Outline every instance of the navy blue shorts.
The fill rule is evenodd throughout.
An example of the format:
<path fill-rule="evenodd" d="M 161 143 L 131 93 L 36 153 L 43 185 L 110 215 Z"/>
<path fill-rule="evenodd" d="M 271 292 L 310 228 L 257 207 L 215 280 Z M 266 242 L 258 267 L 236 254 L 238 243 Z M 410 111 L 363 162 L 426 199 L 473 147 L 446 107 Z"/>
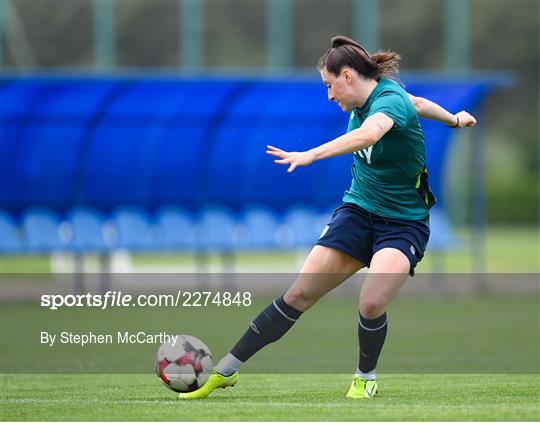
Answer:
<path fill-rule="evenodd" d="M 430 234 L 429 223 L 429 218 L 422 220 L 409 220 L 385 218 L 367 211 L 352 203 L 344 203 L 336 209 L 331 219 L 316 244 L 337 249 L 358 260 L 368 267 L 374 254 L 384 248 L 396 248 L 406 255 L 410 263 L 410 275 L 414 277 L 414 268 L 423 257 Z"/>

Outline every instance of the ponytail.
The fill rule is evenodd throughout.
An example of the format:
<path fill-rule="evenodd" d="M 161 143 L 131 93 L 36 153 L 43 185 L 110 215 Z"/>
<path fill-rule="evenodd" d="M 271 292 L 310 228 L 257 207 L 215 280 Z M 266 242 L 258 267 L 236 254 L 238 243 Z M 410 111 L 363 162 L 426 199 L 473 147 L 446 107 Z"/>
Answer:
<path fill-rule="evenodd" d="M 321 71 L 324 67 L 329 72 L 335 75 L 339 75 L 343 67 L 350 67 L 365 77 L 378 80 L 382 77 L 395 77 L 398 72 L 399 68 L 400 55 L 391 51 L 379 51 L 370 55 L 367 50 L 355 41 L 348 37 L 340 35 L 332 38 L 331 43 L 332 47 L 319 59 L 317 67 Z"/>
<path fill-rule="evenodd" d="M 381 76 L 391 76 L 399 73 L 399 63 L 401 56 L 397 53 L 388 50 L 386 51 L 379 51 L 369 56 L 376 64 Z"/>

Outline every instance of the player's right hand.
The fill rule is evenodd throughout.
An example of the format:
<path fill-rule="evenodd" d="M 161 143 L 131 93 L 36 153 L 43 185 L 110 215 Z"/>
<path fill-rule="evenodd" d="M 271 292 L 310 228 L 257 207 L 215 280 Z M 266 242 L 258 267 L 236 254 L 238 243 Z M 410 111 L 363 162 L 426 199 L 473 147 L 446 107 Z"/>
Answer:
<path fill-rule="evenodd" d="M 302 152 L 287 152 L 278 148 L 268 145 L 266 153 L 275 157 L 277 157 L 281 160 L 274 160 L 274 163 L 279 164 L 288 164 L 290 167 L 286 170 L 290 173 L 298 166 L 307 166 L 315 161 L 315 157 L 314 153 L 310 150 Z"/>

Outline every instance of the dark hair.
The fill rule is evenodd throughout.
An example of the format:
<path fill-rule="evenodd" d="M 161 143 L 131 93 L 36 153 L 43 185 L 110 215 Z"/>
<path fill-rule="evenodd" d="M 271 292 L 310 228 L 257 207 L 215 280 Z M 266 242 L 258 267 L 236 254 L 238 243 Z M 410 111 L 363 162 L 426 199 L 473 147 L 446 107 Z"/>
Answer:
<path fill-rule="evenodd" d="M 379 51 L 370 55 L 367 50 L 355 41 L 348 37 L 341 35 L 331 38 L 332 47 L 324 53 L 319 60 L 317 66 L 320 71 L 325 67 L 327 71 L 338 77 L 343 67 L 350 67 L 365 77 L 379 80 L 382 76 L 389 77 L 395 77 L 398 72 L 399 66 L 400 55 L 391 51 Z"/>

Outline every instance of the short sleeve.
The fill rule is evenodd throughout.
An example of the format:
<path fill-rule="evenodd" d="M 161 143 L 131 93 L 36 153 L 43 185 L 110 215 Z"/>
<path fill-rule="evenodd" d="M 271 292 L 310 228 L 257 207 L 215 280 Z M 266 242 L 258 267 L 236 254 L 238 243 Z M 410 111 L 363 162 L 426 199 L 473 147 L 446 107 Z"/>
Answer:
<path fill-rule="evenodd" d="M 370 108 L 369 115 L 370 116 L 376 113 L 383 113 L 393 120 L 395 126 L 401 128 L 407 125 L 407 109 L 401 97 L 394 93 L 387 93 L 376 98 L 373 102 Z"/>

